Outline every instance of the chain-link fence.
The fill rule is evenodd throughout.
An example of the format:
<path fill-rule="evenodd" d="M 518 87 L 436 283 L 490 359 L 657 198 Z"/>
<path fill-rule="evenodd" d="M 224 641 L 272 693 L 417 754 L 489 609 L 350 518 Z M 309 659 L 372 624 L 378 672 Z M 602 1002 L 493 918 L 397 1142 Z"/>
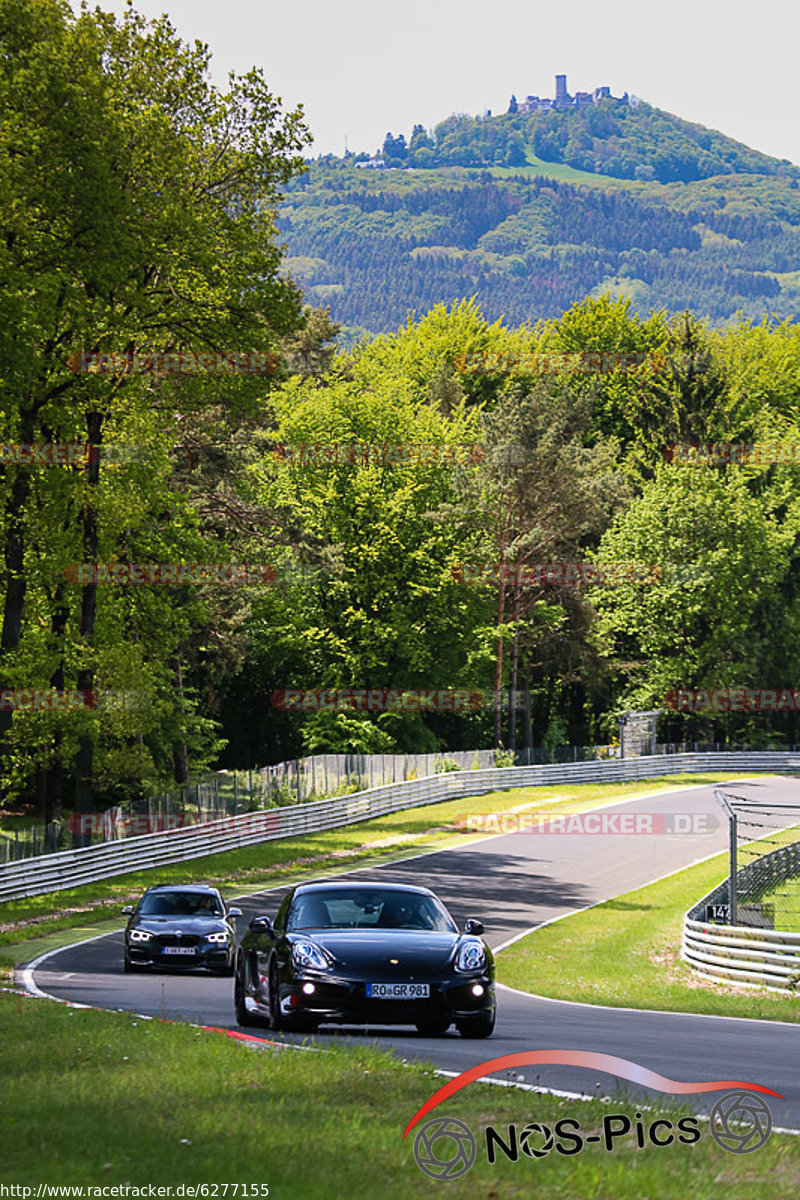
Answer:
<path fill-rule="evenodd" d="M 537 765 L 593 761 L 617 756 L 617 746 L 580 746 L 537 747 L 497 754 L 493 749 L 416 754 L 320 754 L 251 770 L 219 771 L 189 785 L 163 794 L 136 799 L 98 813 L 66 814 L 61 821 L 14 829 L 0 830 L 0 864 L 70 848 L 173 829 L 260 809 L 296 805 L 450 771 L 487 769 L 500 765 Z"/>
<path fill-rule="evenodd" d="M 719 919 L 726 919 L 727 923 L 788 931 L 800 931 L 800 803 L 772 802 L 734 794 L 725 789 L 715 793 L 727 811 L 729 823 L 729 874 L 726 900 L 719 912 Z"/>

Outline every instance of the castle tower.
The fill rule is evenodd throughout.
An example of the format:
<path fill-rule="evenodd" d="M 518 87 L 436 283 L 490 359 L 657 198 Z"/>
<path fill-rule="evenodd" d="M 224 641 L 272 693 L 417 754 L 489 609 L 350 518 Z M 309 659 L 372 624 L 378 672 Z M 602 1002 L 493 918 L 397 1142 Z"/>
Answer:
<path fill-rule="evenodd" d="M 569 95 L 567 91 L 567 78 L 565 74 L 557 74 L 555 77 L 556 91 L 555 101 L 557 106 L 567 105 L 569 102 Z"/>

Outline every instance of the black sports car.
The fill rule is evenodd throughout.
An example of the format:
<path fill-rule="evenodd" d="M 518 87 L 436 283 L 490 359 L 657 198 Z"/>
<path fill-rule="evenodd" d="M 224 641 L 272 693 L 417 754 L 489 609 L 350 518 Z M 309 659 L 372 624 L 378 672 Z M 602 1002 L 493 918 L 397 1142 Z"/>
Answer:
<path fill-rule="evenodd" d="M 130 915 L 125 934 L 124 969 L 130 971 L 146 966 L 189 968 L 206 967 L 218 974 L 233 975 L 235 932 L 233 920 L 242 913 L 239 908 L 227 908 L 219 892 L 215 888 L 199 885 L 172 886 L 162 885 L 148 888 L 136 907 L 127 906 L 121 911 Z"/>
<path fill-rule="evenodd" d="M 235 1009 L 239 1025 L 266 1025 L 274 1029 L 314 1031 L 320 1023 L 375 1025 L 412 1024 L 424 1035 L 442 1035 L 453 1022 L 464 1037 L 488 1037 L 495 1024 L 494 960 L 482 938 L 482 923 L 469 919 L 462 934 L 441 902 L 427 888 L 376 882 L 317 883 L 295 886 L 283 900 L 275 920 L 256 916 L 242 942 L 236 958 Z"/>

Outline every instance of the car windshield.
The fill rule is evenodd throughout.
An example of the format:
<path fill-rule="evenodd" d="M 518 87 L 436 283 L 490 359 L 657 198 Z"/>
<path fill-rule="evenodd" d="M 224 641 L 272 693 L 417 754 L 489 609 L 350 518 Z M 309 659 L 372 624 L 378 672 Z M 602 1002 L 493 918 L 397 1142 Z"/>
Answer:
<path fill-rule="evenodd" d="M 140 916 L 191 916 L 200 915 L 223 916 L 224 912 L 219 900 L 213 894 L 190 892 L 166 892 L 147 895 L 142 900 L 138 912 Z"/>
<path fill-rule="evenodd" d="M 319 929 L 410 929 L 451 933 L 457 929 L 451 918 L 434 897 L 421 893 L 388 889 L 354 887 L 353 889 L 320 890 L 296 895 L 290 907 L 286 930 Z"/>

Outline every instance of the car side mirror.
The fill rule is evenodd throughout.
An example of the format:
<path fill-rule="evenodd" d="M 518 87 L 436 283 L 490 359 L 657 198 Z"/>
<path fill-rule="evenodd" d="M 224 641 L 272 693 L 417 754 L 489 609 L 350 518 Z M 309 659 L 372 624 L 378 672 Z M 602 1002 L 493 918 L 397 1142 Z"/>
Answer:
<path fill-rule="evenodd" d="M 237 907 L 232 907 L 228 909 L 228 916 L 234 918 L 242 916 L 242 910 Z"/>
<path fill-rule="evenodd" d="M 249 926 L 250 931 L 263 932 L 273 935 L 273 928 L 271 920 L 265 916 L 257 916 L 250 921 Z"/>
<path fill-rule="evenodd" d="M 481 935 L 484 933 L 484 924 L 479 920 L 470 918 L 466 920 L 464 927 L 464 934 Z"/>
<path fill-rule="evenodd" d="M 129 915 L 133 914 L 134 910 L 133 905 L 126 905 L 121 909 L 122 915 Z"/>

